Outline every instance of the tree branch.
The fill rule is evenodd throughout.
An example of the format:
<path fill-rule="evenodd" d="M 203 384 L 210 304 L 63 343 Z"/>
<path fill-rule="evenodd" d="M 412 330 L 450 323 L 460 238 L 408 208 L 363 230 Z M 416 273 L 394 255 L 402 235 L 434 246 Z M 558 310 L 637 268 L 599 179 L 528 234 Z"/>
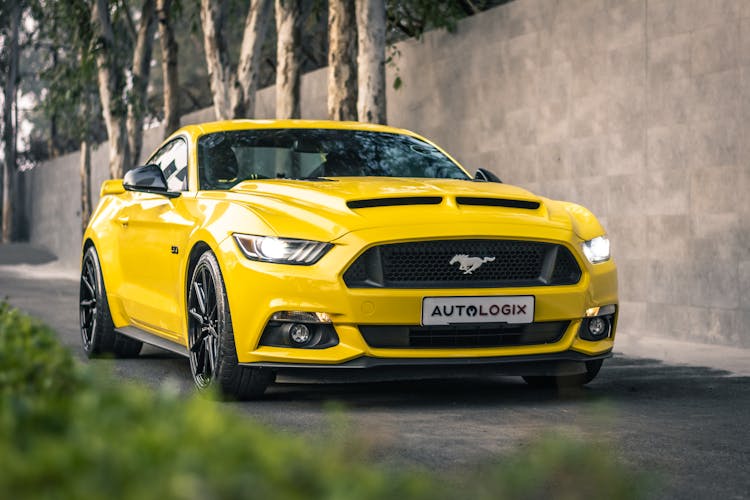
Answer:
<path fill-rule="evenodd" d="M 124 13 L 124 15 L 126 22 L 127 32 L 132 43 L 136 43 L 137 37 L 137 30 L 131 15 L 129 7 L 126 0 L 121 0 L 121 8 Z"/>

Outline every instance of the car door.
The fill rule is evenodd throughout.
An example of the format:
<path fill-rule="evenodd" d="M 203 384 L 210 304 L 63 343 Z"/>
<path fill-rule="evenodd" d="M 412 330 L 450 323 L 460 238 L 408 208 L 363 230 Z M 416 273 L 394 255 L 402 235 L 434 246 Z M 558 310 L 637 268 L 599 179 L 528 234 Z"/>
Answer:
<path fill-rule="evenodd" d="M 139 327 L 169 338 L 178 339 L 183 337 L 184 321 L 182 307 L 182 300 L 184 284 L 180 279 L 180 271 L 184 266 L 188 251 L 186 247 L 195 222 L 191 215 L 195 197 L 188 190 L 188 145 L 184 138 L 179 137 L 163 146 L 148 162 L 159 166 L 164 174 L 170 191 L 181 191 L 182 195 L 174 198 L 148 193 L 133 193 L 133 201 L 125 212 L 121 215 L 123 227 L 120 241 L 126 285 L 122 298 L 125 309 L 132 322 Z"/>

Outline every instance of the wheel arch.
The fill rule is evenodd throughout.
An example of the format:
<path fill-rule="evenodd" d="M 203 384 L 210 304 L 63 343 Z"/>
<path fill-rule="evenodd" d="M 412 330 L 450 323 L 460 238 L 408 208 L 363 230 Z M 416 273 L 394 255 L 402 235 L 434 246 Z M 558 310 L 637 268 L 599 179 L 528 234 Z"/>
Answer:
<path fill-rule="evenodd" d="M 82 273 L 83 267 L 83 262 L 86 254 L 90 247 L 94 247 L 96 250 L 96 245 L 91 237 L 86 237 L 82 245 L 82 249 L 79 262 L 79 267 Z"/>
<path fill-rule="evenodd" d="M 94 246 L 96 245 L 91 237 L 87 237 L 84 241 L 82 248 L 83 250 L 84 255 L 85 253 L 89 247 Z"/>
<path fill-rule="evenodd" d="M 188 256 L 185 277 L 183 285 L 185 304 L 187 304 L 187 295 L 188 293 L 187 286 L 194 269 L 201 255 L 209 250 L 215 253 L 214 249 L 206 242 L 202 240 L 198 240 L 193 245 Z"/>
<path fill-rule="evenodd" d="M 208 242 L 205 238 L 201 239 L 199 238 L 193 243 L 187 258 L 185 269 L 185 274 L 182 282 L 183 286 L 182 304 L 186 322 L 187 322 L 187 312 L 188 296 L 189 292 L 188 288 L 191 277 L 199 259 L 207 251 L 211 251 L 216 255 L 218 261 L 218 256 L 217 249 Z M 219 261 L 219 266 L 221 270 L 221 264 Z"/>
<path fill-rule="evenodd" d="M 90 247 L 94 249 L 98 257 L 101 276 L 106 293 L 112 319 L 116 327 L 127 325 L 129 323 L 129 319 L 118 297 L 113 294 L 113 280 L 117 280 L 116 272 L 111 269 L 102 262 L 102 257 L 99 250 L 99 246 L 92 235 L 86 235 L 83 242 L 80 265 L 82 271 L 83 260 Z"/>

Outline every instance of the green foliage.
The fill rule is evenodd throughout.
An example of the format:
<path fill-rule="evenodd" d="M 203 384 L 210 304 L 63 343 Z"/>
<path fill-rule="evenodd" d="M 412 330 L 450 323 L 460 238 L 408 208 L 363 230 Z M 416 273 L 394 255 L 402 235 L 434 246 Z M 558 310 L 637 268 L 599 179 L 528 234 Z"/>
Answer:
<path fill-rule="evenodd" d="M 38 426 L 53 426 L 57 424 L 55 415 L 67 404 L 68 396 L 79 384 L 79 375 L 69 352 L 59 344 L 54 334 L 50 329 L 10 308 L 5 302 L 0 302 L 0 426 L 0 440 L 4 434 L 23 440 L 28 431 Z"/>
<path fill-rule="evenodd" d="M 404 37 L 413 37 L 420 39 L 426 30 L 443 28 L 454 32 L 458 19 L 466 16 L 458 1 L 452 1 L 436 2 L 432 0 L 386 0 L 386 8 L 389 39 L 400 39 Z"/>
<path fill-rule="evenodd" d="M 41 105 L 32 113 L 31 120 L 45 129 L 35 133 L 48 135 L 50 156 L 77 149 L 82 141 L 99 142 L 107 139 L 102 122 L 98 92 L 96 57 L 103 48 L 103 40 L 96 37 L 91 17 L 92 1 L 87 0 L 46 1 L 35 0 L 30 2 L 31 17 L 37 27 L 32 55 L 39 65 L 38 76 L 43 88 L 36 91 Z M 110 15 L 115 34 L 113 47 L 108 47 L 108 56 L 114 59 L 115 67 L 123 69 L 116 74 L 115 98 L 111 105 L 115 113 L 122 116 L 126 113 L 127 103 L 135 97 L 126 91 L 126 76 L 132 64 L 132 53 L 136 35 L 131 11 L 136 2 L 110 2 Z M 31 137 L 39 142 L 44 142 L 44 137 Z M 45 159 L 39 153 L 37 160 Z"/>
<path fill-rule="evenodd" d="M 387 27 L 389 43 L 393 43 L 405 37 L 413 37 L 420 39 L 426 31 L 434 29 L 445 29 L 451 32 L 455 31 L 458 20 L 477 13 L 497 4 L 499 0 L 445 0 L 441 1 L 429 0 L 386 0 Z"/>
<path fill-rule="evenodd" d="M 96 80 L 95 41 L 91 20 L 90 3 L 86 0 L 68 0 L 64 2 L 34 2 L 31 9 L 31 16 L 38 27 L 37 40 L 31 57 L 35 58 L 38 66 L 38 76 L 43 88 L 39 93 L 40 105 L 29 118 L 42 129 L 35 134 L 48 134 L 50 156 L 77 149 L 82 140 L 97 141 L 107 140 L 104 127 L 99 125 L 101 118 L 98 112 L 98 92 Z M 37 137 L 38 142 L 44 143 L 45 137 Z M 37 160 L 44 160 L 42 152 Z"/>
<path fill-rule="evenodd" d="M 65 498 L 131 498 L 135 499 L 202 498 L 349 498 L 422 497 L 428 486 L 423 478 L 402 473 L 387 476 L 363 463 L 351 462 L 342 449 L 313 446 L 299 438 L 283 436 L 209 400 L 196 398 L 185 401 L 176 397 L 130 386 L 118 390 L 91 390 L 78 394 L 69 414 L 59 416 L 66 424 L 58 429 L 32 428 L 20 444 L 13 436 L 2 436 L 0 451 L 4 466 L 0 473 L 0 491 L 13 492 L 13 498 L 48 497 L 60 495 Z"/>
<path fill-rule="evenodd" d="M 356 438 L 342 413 L 337 413 L 318 439 L 313 440 L 280 432 L 257 423 L 228 405 L 200 396 L 185 398 L 164 389 L 160 391 L 114 381 L 89 367 L 78 366 L 48 328 L 0 304 L 0 398 L 0 489 L 8 498 L 115 499 L 232 499 L 241 498 L 286 499 L 325 498 L 332 499 L 551 498 L 631 498 L 639 492 L 631 487 L 632 477 L 601 447 L 548 438 L 508 460 L 452 478 L 410 468 L 395 469 L 373 462 L 363 441 Z"/>
<path fill-rule="evenodd" d="M 9 400 L 40 399 L 65 394 L 77 385 L 77 375 L 70 353 L 60 345 L 52 331 L 45 326 L 9 307 L 7 303 L 0 301 L 0 398 L 1 404 L 8 404 Z"/>

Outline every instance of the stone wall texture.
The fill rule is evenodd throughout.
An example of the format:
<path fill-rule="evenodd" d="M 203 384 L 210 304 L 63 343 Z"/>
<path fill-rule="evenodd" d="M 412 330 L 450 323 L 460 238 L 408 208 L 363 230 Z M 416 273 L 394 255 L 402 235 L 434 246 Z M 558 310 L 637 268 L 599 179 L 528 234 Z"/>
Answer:
<path fill-rule="evenodd" d="M 472 171 L 481 166 L 497 172 L 503 180 L 550 197 L 575 201 L 595 211 L 609 231 L 620 272 L 621 332 L 750 347 L 750 81 L 750 2 L 745 0 L 518 0 L 460 22 L 456 33 L 430 32 L 421 41 L 411 40 L 398 44 L 400 55 L 387 71 L 390 82 L 398 74 L 404 82 L 401 89 L 388 91 L 388 123 L 420 132 L 443 146 Z M 80 243 L 78 154 L 73 154 L 40 166 L 26 174 L 27 208 L 32 242 L 47 246 L 70 268 L 78 265 Z M 326 69 L 303 76 L 303 118 L 325 118 Z M 274 117 L 274 87 L 258 92 L 258 118 Z M 95 187 L 107 176 L 106 143 L 94 155 Z M 152 151 L 162 138 L 160 128 L 146 132 L 144 152 Z M 212 119 L 214 113 L 209 109 L 184 117 L 183 124 Z"/>

